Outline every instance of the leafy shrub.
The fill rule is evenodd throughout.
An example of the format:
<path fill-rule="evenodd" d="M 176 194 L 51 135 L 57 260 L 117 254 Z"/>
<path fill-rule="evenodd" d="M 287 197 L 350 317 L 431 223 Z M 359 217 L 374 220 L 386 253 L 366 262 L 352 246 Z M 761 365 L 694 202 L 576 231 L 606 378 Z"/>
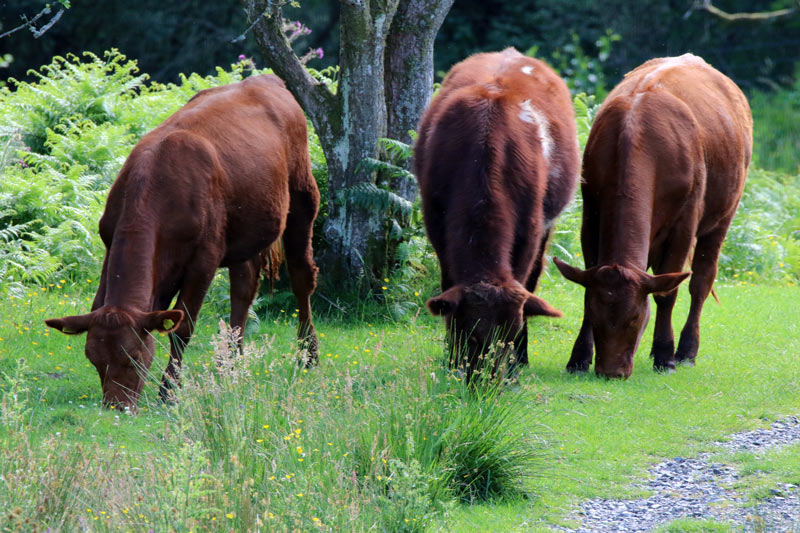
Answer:
<path fill-rule="evenodd" d="M 571 42 L 559 49 L 553 51 L 547 61 L 560 75 L 565 81 L 573 94 L 587 93 L 593 95 L 602 100 L 607 93 L 608 87 L 603 68 L 610 56 L 613 44 L 621 39 L 620 35 L 607 29 L 604 35 L 598 38 L 594 44 L 596 49 L 594 54 L 587 54 L 581 45 L 581 36 L 576 32 L 571 30 L 570 35 Z M 539 50 L 539 46 L 534 46 L 525 53 L 534 58 Z"/>
<path fill-rule="evenodd" d="M 0 274 L 5 283 L 0 291 L 15 283 L 40 283 L 57 274 L 75 279 L 96 275 L 103 255 L 103 246 L 97 234 L 97 223 L 102 213 L 107 191 L 136 142 L 200 90 L 241 80 L 248 74 L 250 63 L 245 61 L 232 65 L 230 71 L 218 68 L 215 76 L 183 75 L 179 84 L 147 84 L 147 74 L 138 74 L 136 62 L 111 49 L 102 58 L 88 52 L 82 58 L 72 55 L 54 58 L 52 63 L 41 68 L 34 83 L 10 81 L 12 86 L 0 88 L 0 111 L 6 122 L 0 132 L 0 174 Z M 316 168 L 321 167 L 317 156 Z"/>
<path fill-rule="evenodd" d="M 724 243 L 719 263 L 720 277 L 730 279 L 745 279 L 751 281 L 774 281 L 800 283 L 800 175 L 793 176 L 751 168 L 741 203 Z"/>
<path fill-rule="evenodd" d="M 800 64 L 798 64 L 794 85 L 787 87 L 774 86 L 772 90 L 754 91 L 750 94 L 749 99 L 754 122 L 754 143 L 753 166 L 770 170 L 780 171 L 792 174 L 800 173 Z"/>

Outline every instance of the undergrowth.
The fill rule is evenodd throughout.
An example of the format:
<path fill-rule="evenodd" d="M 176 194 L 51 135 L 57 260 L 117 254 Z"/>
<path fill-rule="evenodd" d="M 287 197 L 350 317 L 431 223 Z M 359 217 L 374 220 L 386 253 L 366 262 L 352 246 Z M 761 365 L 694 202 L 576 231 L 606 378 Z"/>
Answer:
<path fill-rule="evenodd" d="M 0 279 L 0 293 L 23 292 L 25 285 L 41 285 L 57 278 L 79 280 L 98 275 L 103 249 L 96 229 L 108 189 L 129 152 L 141 136 L 164 120 L 199 90 L 243 79 L 254 71 L 248 59 L 210 76 L 184 75 L 178 84 L 149 83 L 146 74 L 139 74 L 136 63 L 113 49 L 100 57 L 93 55 L 58 57 L 38 71 L 35 83 L 11 81 L 0 90 L 0 110 L 5 120 L 0 132 Z M 800 278 L 800 239 L 798 219 L 799 176 L 752 169 L 740 208 L 728 235 L 720 263 L 720 279 L 743 279 L 762 282 L 797 283 Z M 395 194 L 381 181 L 369 190 L 349 191 L 360 203 L 385 215 L 392 267 L 369 302 L 346 294 L 321 294 L 317 297 L 327 308 L 360 316 L 377 312 L 401 321 L 423 311 L 422 300 L 436 290 L 438 275 L 436 259 L 425 236 L 418 205 Z M 557 221 L 550 252 L 578 264 L 581 260 L 579 236 L 581 204 L 579 194 Z M 764 138 L 772 122 L 760 95 L 751 96 L 756 117 L 756 163 L 768 161 L 758 154 L 767 149 L 783 159 L 797 159 L 791 148 L 798 137 L 789 130 L 775 138 L 778 145 Z M 395 141 L 386 141 L 390 162 L 368 161 L 388 179 L 412 179 L 404 169 L 412 149 Z M 327 173 L 324 155 L 312 130 L 309 143 L 313 168 L 323 199 L 315 233 L 318 241 L 327 212 Z M 581 93 L 574 97 L 579 143 L 583 147 L 599 104 L 595 96 Z M 289 311 L 294 306 L 288 285 L 279 284 L 275 300 L 268 299 L 265 286 L 256 302 L 256 310 L 268 305 Z M 227 286 L 223 275 L 211 293 L 210 300 L 227 307 Z M 587 79 L 586 89 L 598 90 L 603 80 Z M 611 33 L 601 48 L 607 52 L 613 40 Z M 789 169 L 793 166 L 775 162 L 771 157 L 769 165 Z M 781 102 L 790 102 L 790 93 L 782 93 Z M 581 71 L 592 71 L 588 62 Z"/>
<path fill-rule="evenodd" d="M 47 529 L 108 531 L 125 530 L 244 530 L 249 529 L 355 531 L 421 531 L 457 503 L 529 496 L 527 480 L 547 468 L 543 444 L 529 433 L 536 415 L 520 392 L 501 391 L 495 380 L 467 389 L 460 378 L 423 354 L 406 360 L 384 353 L 380 363 L 332 365 L 324 354 L 321 368 L 310 371 L 299 368 L 294 352 L 278 354 L 269 337 L 247 343 L 243 352 L 237 354 L 235 337 L 223 323 L 213 340 L 213 359 L 187 370 L 176 404 L 166 410 L 163 426 L 149 437 L 151 446 L 138 450 L 101 442 L 64 444 L 50 437 L 37 444 L 25 436 L 37 430 L 42 418 L 30 416 L 33 399 L 19 374 L 25 372 L 24 361 L 2 383 L 4 431 L 0 431 L 0 500 L 9 516 L 9 531 L 43 531 Z M 143 411 L 156 413 L 162 407 L 144 398 Z M 370 346 L 378 353 L 383 340 L 375 338 Z"/>

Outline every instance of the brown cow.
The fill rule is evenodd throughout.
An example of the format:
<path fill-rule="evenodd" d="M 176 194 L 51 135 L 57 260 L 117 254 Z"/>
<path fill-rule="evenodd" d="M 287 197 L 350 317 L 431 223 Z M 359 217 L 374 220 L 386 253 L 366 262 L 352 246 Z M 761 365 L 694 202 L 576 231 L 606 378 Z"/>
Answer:
<path fill-rule="evenodd" d="M 453 67 L 421 121 L 415 149 L 415 172 L 420 188 L 425 226 L 440 263 L 442 293 L 427 302 L 429 310 L 435 315 L 444 315 L 454 363 L 466 367 L 468 378 L 493 337 L 507 343 L 516 340 L 517 363 L 527 364 L 526 317 L 536 315 L 559 317 L 561 313 L 533 294 L 543 267 L 544 252 L 555 218 L 572 198 L 577 183 L 579 158 L 571 99 L 566 85 L 546 64 L 509 48 L 502 52 L 476 54 Z"/>
<path fill-rule="evenodd" d="M 567 367 L 569 371 L 587 371 L 592 360 L 593 344 L 597 346 L 595 373 L 609 377 L 629 377 L 633 368 L 633 359 L 649 315 L 648 294 L 653 293 L 657 309 L 652 355 L 655 369 L 673 371 L 676 361 L 693 364 L 698 352 L 700 315 L 715 278 L 721 246 L 742 194 L 752 149 L 752 119 L 746 98 L 732 81 L 696 56 L 688 54 L 679 57 L 653 59 L 633 71 L 610 93 L 595 119 L 584 154 L 582 194 L 584 203 L 581 238 L 587 271 L 555 261 L 563 276 L 586 287 L 584 320 Z M 681 273 L 693 249 L 690 312 L 675 353 L 671 316 L 680 283 L 689 273 Z M 655 275 L 645 273 L 649 266 Z"/>
<path fill-rule="evenodd" d="M 311 244 L 312 226 L 319 206 L 319 193 L 311 172 L 305 115 L 279 78 L 267 74 L 226 86 L 201 91 L 161 125 L 141 139 L 131 153 L 111 189 L 99 227 L 106 251 L 98 290 L 90 314 L 47 320 L 47 325 L 69 334 L 88 332 L 85 354 L 97 369 L 102 383 L 104 404 L 134 407 L 143 385 L 142 373 L 149 369 L 155 347 L 150 331 L 170 332 L 171 356 L 161 385 L 162 398 L 178 378 L 183 348 L 188 342 L 205 295 L 218 267 L 229 267 L 232 326 L 242 328 L 258 286 L 264 251 L 282 237 L 291 283 L 299 308 L 299 338 L 308 346 L 310 359 L 315 361 L 317 341 L 311 319 L 309 298 L 315 287 L 317 269 L 313 261 Z M 166 310 L 177 293 L 174 309 Z"/>

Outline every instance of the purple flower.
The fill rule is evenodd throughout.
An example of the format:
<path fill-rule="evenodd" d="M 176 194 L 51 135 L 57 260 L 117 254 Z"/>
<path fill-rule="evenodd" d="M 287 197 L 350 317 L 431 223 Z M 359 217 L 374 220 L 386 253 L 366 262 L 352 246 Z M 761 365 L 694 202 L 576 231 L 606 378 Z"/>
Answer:
<path fill-rule="evenodd" d="M 242 61 L 246 60 L 246 56 L 244 54 L 240 54 L 238 57 L 239 62 L 240 61 Z"/>
<path fill-rule="evenodd" d="M 317 48 L 315 51 L 317 55 L 318 58 L 322 59 L 324 56 L 323 49 L 321 48 Z"/>

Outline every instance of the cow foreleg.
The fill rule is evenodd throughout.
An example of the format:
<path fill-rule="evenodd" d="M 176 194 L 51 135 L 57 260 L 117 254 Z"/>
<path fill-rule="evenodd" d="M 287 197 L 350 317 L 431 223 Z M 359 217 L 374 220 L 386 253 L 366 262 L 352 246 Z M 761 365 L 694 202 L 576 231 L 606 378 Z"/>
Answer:
<path fill-rule="evenodd" d="M 654 370 L 660 372 L 672 372 L 676 368 L 674 335 L 672 325 L 672 314 L 678 293 L 678 287 L 666 293 L 657 293 L 653 295 L 657 306 L 653 343 L 651 351 Z M 697 222 L 694 217 L 686 217 L 684 224 L 672 231 L 669 239 L 661 249 L 664 253 L 659 256 L 654 256 L 653 272 L 658 275 L 663 274 L 680 272 L 686 267 L 686 259 L 690 252 Z"/>
<path fill-rule="evenodd" d="M 584 203 L 581 230 L 581 246 L 584 256 L 585 268 L 589 269 L 597 265 L 599 257 L 599 230 L 600 226 L 599 217 L 599 209 L 594 198 L 583 194 Z M 570 373 L 588 372 L 592 361 L 594 349 L 594 341 L 592 325 L 588 317 L 588 291 L 584 292 L 584 312 L 580 330 L 573 347 L 570 358 L 565 369 Z"/>
<path fill-rule="evenodd" d="M 592 361 L 594 346 L 594 341 L 592 327 L 588 319 L 587 308 L 585 305 L 583 320 L 580 330 L 573 347 L 570 358 L 565 369 L 570 373 L 588 372 Z"/>
<path fill-rule="evenodd" d="M 691 298 L 691 306 L 687 320 L 682 330 L 676 356 L 677 363 L 694 365 L 699 348 L 700 326 L 700 319 L 704 303 L 712 288 L 717 272 L 718 260 L 724 238 L 727 232 L 729 222 L 722 225 L 713 232 L 698 239 L 692 264 L 692 275 L 689 287 Z"/>
<path fill-rule="evenodd" d="M 168 401 L 171 396 L 170 392 L 179 382 L 183 350 L 191 338 L 196 322 L 197 317 L 207 291 L 213 279 L 218 262 L 204 269 L 199 263 L 185 275 L 174 309 L 183 310 L 187 316 L 170 335 L 170 341 L 171 349 L 169 362 L 164 372 L 159 390 L 160 397 L 164 401 Z"/>
<path fill-rule="evenodd" d="M 657 309 L 653 343 L 650 356 L 653 358 L 653 369 L 660 372 L 670 372 L 675 370 L 675 356 L 674 336 L 671 323 L 672 313 L 677 298 L 678 290 L 677 288 L 667 293 L 654 295 L 654 299 L 657 305 Z"/>
<path fill-rule="evenodd" d="M 241 354 L 244 330 L 248 317 L 248 313 L 260 285 L 260 274 L 264 262 L 260 253 L 252 259 L 229 267 L 231 311 L 230 316 L 230 326 L 235 332 L 238 327 L 239 335 L 237 339 L 238 348 Z"/>
<path fill-rule="evenodd" d="M 315 289 L 318 269 L 314 262 L 311 241 L 314 221 L 318 204 L 318 196 L 310 192 L 298 192 L 292 191 L 289 213 L 283 239 L 286 260 L 293 292 L 297 300 L 299 320 L 297 334 L 301 351 L 305 352 L 305 364 L 308 368 L 318 362 L 318 342 L 312 320 L 310 297 Z"/>

